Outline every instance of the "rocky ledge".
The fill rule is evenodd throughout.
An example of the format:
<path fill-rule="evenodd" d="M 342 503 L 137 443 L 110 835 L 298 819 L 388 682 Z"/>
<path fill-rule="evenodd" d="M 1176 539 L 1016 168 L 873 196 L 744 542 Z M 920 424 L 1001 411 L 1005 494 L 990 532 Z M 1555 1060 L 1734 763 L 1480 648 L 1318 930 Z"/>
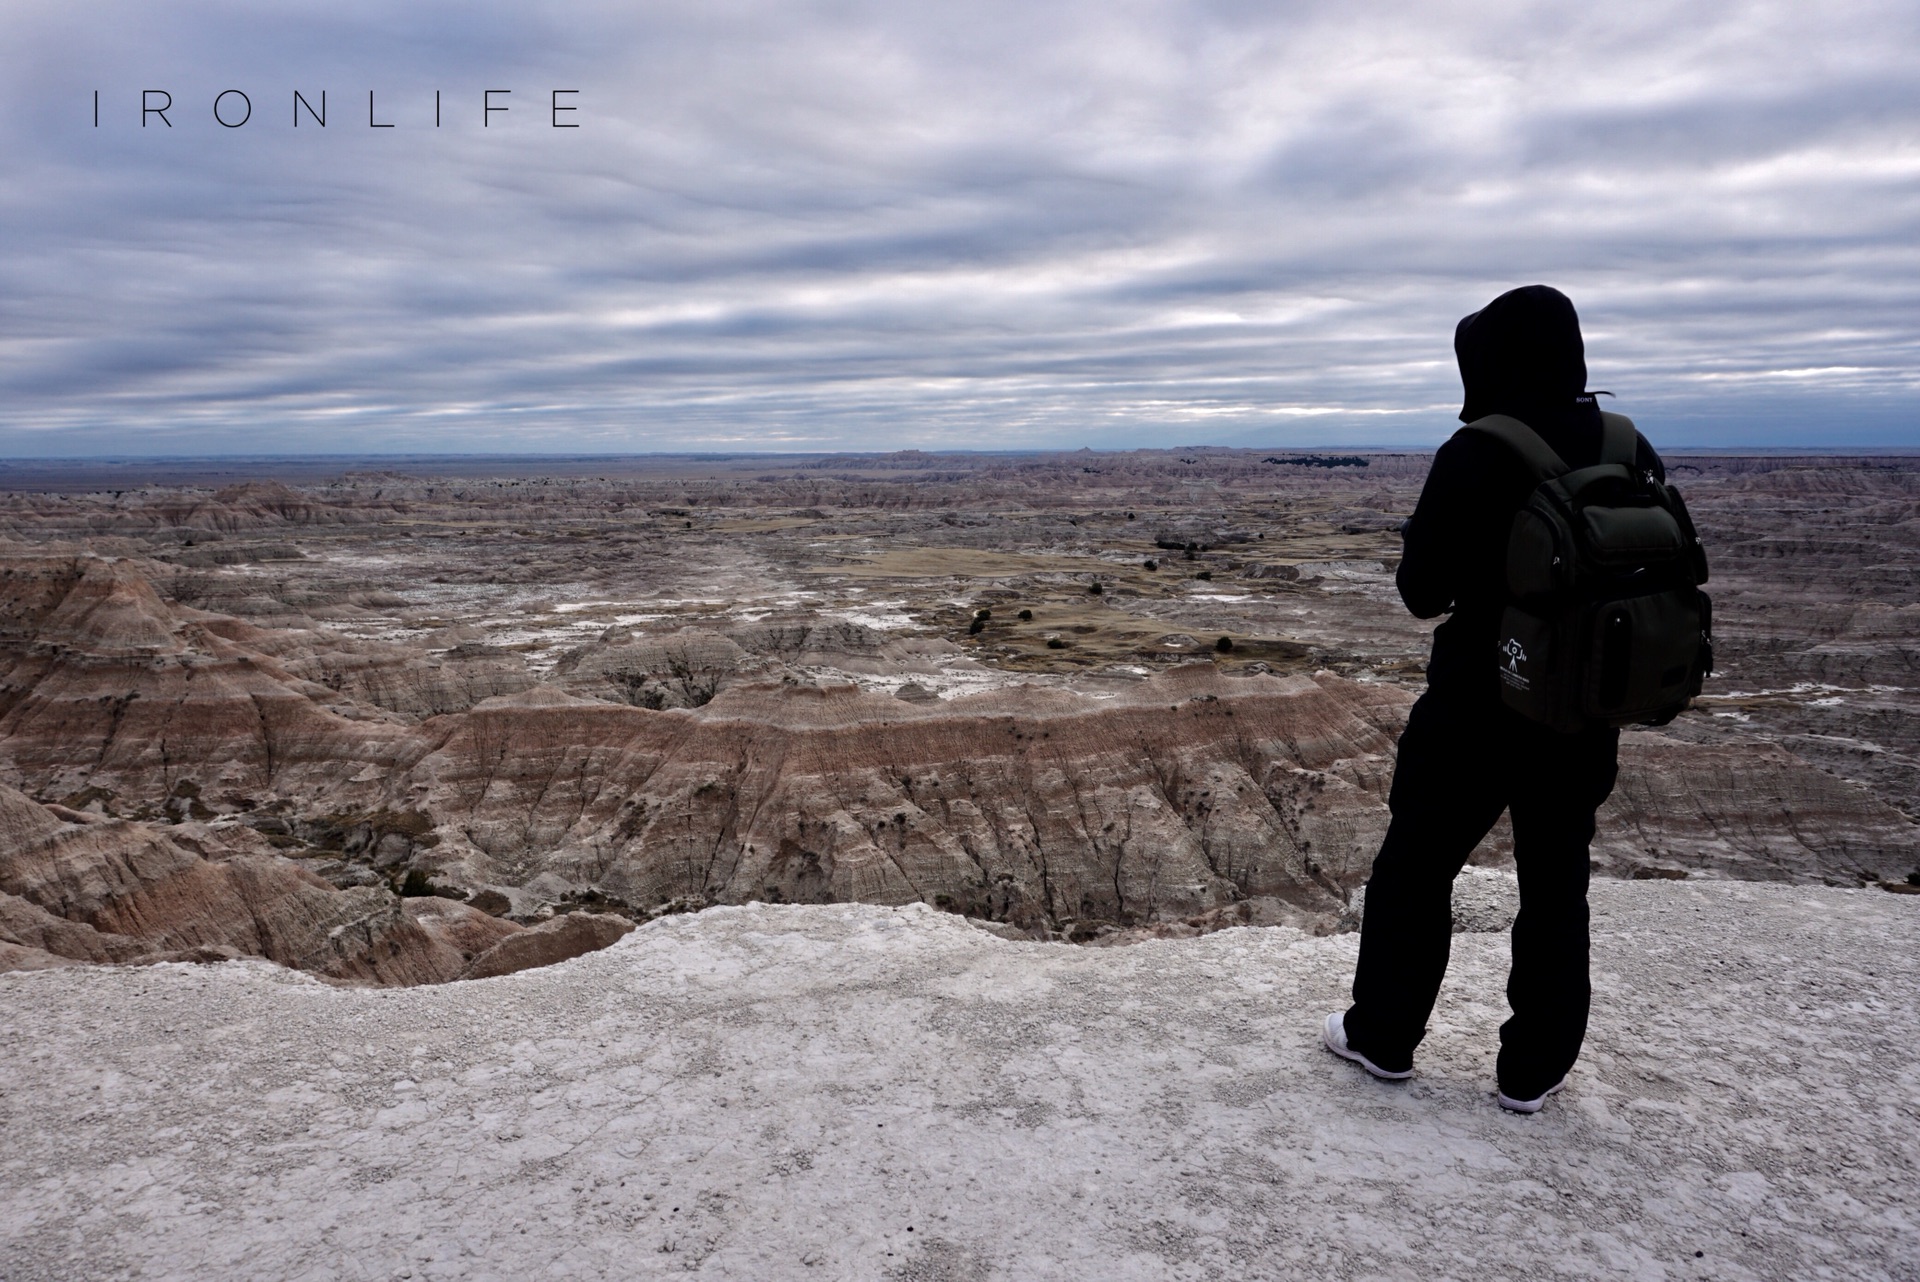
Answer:
<path fill-rule="evenodd" d="M 1508 945 L 1501 933 L 1463 933 L 1412 1083 L 1380 1084 L 1320 1049 L 1319 1019 L 1344 1003 L 1356 939 L 1268 928 L 1107 950 L 1004 941 L 924 906 L 742 907 L 659 919 L 603 951 L 487 982 L 383 991 L 340 989 L 261 962 L 0 975 L 0 1275 L 8 1278 L 535 1277 L 1074 1279 L 1418 1277 L 1507 1278 L 1903 1278 L 1920 1255 L 1911 1197 L 1920 1155 L 1920 897 L 1736 882 L 1600 881 L 1594 890 L 1595 1017 L 1567 1090 L 1531 1119 L 1503 1114 L 1491 1099 Z"/>

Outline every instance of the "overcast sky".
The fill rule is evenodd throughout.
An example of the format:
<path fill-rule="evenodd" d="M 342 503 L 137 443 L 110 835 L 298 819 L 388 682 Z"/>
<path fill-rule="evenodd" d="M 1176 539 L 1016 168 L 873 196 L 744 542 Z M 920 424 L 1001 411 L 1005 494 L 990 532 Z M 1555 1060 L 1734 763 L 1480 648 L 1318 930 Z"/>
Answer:
<path fill-rule="evenodd" d="M 1584 318 L 1591 377 L 1660 444 L 1920 446 L 1920 3 L 1145 3 L 1123 0 L 935 4 L 735 0 L 548 4 L 9 0 L 0 12 L 0 455 L 762 449 L 770 450 L 1439 442 L 1456 424 L 1453 322 L 1507 287 L 1541 280 L 1569 292 Z M 227 88 L 247 94 L 252 117 L 225 129 L 212 108 Z M 170 126 L 140 113 L 145 89 L 171 94 Z M 328 113 L 293 126 L 295 89 Z M 550 91 L 578 109 L 552 128 Z"/>

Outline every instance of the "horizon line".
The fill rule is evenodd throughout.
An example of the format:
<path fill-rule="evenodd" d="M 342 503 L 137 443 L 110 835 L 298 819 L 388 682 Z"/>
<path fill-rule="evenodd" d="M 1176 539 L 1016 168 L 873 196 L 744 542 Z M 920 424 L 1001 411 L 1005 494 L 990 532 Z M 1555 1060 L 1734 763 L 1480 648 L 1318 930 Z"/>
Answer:
<path fill-rule="evenodd" d="M 647 451 L 461 452 L 426 451 L 57 455 L 0 456 L 0 470 L 52 466 L 124 466 L 161 464 L 318 463 L 332 461 L 474 461 L 503 462 L 547 460 L 576 461 L 662 459 L 892 458 L 910 454 L 931 457 L 990 457 L 1101 454 L 1111 455 L 1200 451 L 1228 453 L 1415 455 L 1436 453 L 1440 443 L 1426 446 L 1370 444 L 1300 446 L 1184 443 L 1164 446 L 1099 447 L 1071 446 L 989 449 L 942 448 L 775 450 L 697 448 Z M 1851 444 L 1833 445 L 1674 445 L 1663 447 L 1662 456 L 1701 455 L 1736 457 L 1920 457 L 1920 445 Z"/>

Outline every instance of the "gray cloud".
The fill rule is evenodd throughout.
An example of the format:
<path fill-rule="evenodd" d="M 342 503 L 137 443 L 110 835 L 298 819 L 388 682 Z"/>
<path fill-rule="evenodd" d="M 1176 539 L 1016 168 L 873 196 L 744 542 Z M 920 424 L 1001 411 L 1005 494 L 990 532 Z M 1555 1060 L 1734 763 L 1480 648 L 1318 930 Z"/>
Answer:
<path fill-rule="evenodd" d="M 1920 444 L 1920 22 L 1903 2 L 1804 8 L 1647 3 L 1579 17 L 1549 5 L 1093 3 L 930 6 L 822 3 L 140 5 L 28 2 L 0 15 L 0 238 L 0 450 L 15 454 L 925 447 L 1439 441 L 1458 401 L 1449 345 L 1453 320 L 1509 285 L 1545 279 L 1573 295 L 1587 324 L 1591 373 L 1659 440 L 1684 444 Z M 249 124 L 223 130 L 210 115 L 215 94 L 234 86 L 253 98 Z M 546 91 L 577 87 L 581 130 L 549 128 Z M 328 95 L 328 127 L 292 126 L 293 89 Z M 139 125 L 140 89 L 171 91 L 173 127 Z M 510 112 L 481 127 L 481 90 L 510 87 Z M 367 91 L 395 129 L 367 128 Z"/>

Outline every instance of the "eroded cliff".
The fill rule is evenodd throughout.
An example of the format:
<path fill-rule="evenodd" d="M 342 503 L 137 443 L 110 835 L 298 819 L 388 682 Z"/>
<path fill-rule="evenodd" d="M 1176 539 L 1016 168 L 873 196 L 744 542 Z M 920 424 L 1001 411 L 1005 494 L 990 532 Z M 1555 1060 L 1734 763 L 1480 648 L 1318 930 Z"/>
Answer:
<path fill-rule="evenodd" d="M 7 930 L 15 966 L 232 949 L 345 980 L 404 984 L 456 978 L 521 929 L 586 931 L 557 917 L 599 909 L 633 919 L 720 901 L 927 903 L 1042 937 L 1127 939 L 1254 920 L 1338 929 L 1384 830 L 1392 747 L 1415 692 L 1403 683 L 1203 659 L 1087 688 L 1017 678 L 941 699 L 821 673 L 834 660 L 881 674 L 927 673 L 939 650 L 890 641 L 849 620 L 790 633 L 766 622 L 640 638 L 612 627 L 540 677 L 516 654 L 456 636 L 442 649 L 348 636 L 320 626 L 264 627 L 167 599 L 153 585 L 164 566 L 84 554 L 11 558 L 0 565 L 0 760 L 11 783 Z M 1853 884 L 1896 878 L 1915 825 L 1860 784 L 1820 771 L 1776 743 L 1678 737 L 1668 730 L 1626 736 L 1621 785 L 1604 814 L 1596 866 L 1617 875 L 1711 875 Z M 628 700 L 635 689 L 679 679 L 681 698 Z M 382 699 L 363 674 L 389 673 Z M 460 690 L 444 707 L 419 692 Z M 544 956 L 535 941 L 501 955 Z"/>

